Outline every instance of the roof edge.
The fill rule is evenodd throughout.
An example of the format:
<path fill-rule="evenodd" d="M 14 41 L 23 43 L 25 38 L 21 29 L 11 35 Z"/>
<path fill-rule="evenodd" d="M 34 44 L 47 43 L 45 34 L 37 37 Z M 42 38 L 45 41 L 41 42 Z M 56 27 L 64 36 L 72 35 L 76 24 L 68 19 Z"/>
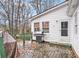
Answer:
<path fill-rule="evenodd" d="M 67 2 L 69 1 L 65 1 L 61 3 L 60 4 L 53 7 L 46 11 L 42 13 L 31 17 L 30 20 L 32 21 L 37 18 L 45 14 L 50 12 L 51 11 L 61 7 L 69 3 Z"/>

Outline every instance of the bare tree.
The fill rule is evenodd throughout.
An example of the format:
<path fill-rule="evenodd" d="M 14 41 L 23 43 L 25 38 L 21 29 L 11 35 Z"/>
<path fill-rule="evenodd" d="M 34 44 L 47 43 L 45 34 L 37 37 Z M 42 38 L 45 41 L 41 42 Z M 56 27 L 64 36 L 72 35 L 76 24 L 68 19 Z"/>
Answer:
<path fill-rule="evenodd" d="M 31 17 L 31 5 L 27 3 L 23 0 L 0 0 L 0 5 L 2 9 L 2 11 L 0 11 L 0 15 L 4 18 L 6 19 L 5 24 L 8 19 L 9 25 L 9 33 L 10 33 L 14 36 L 15 36 L 16 39 L 16 35 L 19 34 L 19 33 L 21 29 L 22 33 L 25 33 L 25 30 L 27 33 L 27 30 L 25 29 L 29 28 L 29 24 L 28 26 L 29 22 L 29 18 Z M 22 30 L 21 28 L 22 26 Z M 21 24 L 22 24 L 22 25 L 21 26 Z M 24 42 L 23 41 L 23 43 L 24 43 Z"/>
<path fill-rule="evenodd" d="M 14 8 L 14 1 L 12 0 L 0 0 L 0 3 L 2 10 L 0 13 L 1 16 L 2 14 L 1 13 L 2 11 L 5 16 L 3 16 L 5 19 L 9 21 L 9 28 L 11 31 L 9 32 L 12 32 L 11 35 L 13 32 L 13 20 Z"/>
<path fill-rule="evenodd" d="M 29 4 L 27 4 L 23 3 L 22 6 L 21 10 L 22 12 L 22 22 L 21 27 L 22 25 L 22 32 L 23 34 L 27 33 L 27 31 L 29 28 L 29 19 L 31 16 L 31 8 Z M 25 46 L 25 39 L 27 38 L 23 38 L 23 46 Z"/>
<path fill-rule="evenodd" d="M 30 2 L 32 6 L 35 10 L 37 14 L 39 14 L 55 6 L 60 3 L 61 3 L 61 0 L 33 0 Z"/>

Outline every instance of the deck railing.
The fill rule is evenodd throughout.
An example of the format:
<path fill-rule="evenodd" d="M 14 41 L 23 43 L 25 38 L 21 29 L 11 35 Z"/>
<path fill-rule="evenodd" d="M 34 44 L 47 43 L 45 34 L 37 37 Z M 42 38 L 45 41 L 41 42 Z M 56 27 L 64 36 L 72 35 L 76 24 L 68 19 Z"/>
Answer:
<path fill-rule="evenodd" d="M 7 32 L 3 32 L 3 37 L 5 49 L 7 57 L 10 57 L 8 58 L 13 57 L 11 58 L 15 57 L 16 49 L 17 45 L 16 44 L 16 40 Z"/>

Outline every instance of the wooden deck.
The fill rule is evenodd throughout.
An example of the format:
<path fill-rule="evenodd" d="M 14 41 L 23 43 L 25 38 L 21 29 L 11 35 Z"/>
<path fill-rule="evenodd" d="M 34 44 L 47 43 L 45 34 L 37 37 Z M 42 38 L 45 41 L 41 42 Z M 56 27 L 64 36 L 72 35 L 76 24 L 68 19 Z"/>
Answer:
<path fill-rule="evenodd" d="M 57 45 L 48 43 L 40 43 L 34 42 L 30 43 L 26 42 L 26 47 L 23 49 L 20 45 L 19 50 L 19 52 L 23 54 L 19 54 L 21 55 L 17 58 L 75 58 L 76 57 L 71 48 L 72 47 L 62 45 L 61 47 L 61 45 Z M 21 48 L 20 49 L 20 47 L 21 47 Z"/>

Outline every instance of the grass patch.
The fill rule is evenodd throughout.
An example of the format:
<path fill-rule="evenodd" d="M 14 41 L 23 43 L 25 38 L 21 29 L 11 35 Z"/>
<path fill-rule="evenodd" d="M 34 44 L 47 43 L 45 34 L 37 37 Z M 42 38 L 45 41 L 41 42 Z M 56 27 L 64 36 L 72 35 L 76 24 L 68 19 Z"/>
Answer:
<path fill-rule="evenodd" d="M 18 40 L 19 39 L 26 40 L 30 40 L 32 38 L 32 34 L 30 33 L 25 33 L 17 35 Z"/>

